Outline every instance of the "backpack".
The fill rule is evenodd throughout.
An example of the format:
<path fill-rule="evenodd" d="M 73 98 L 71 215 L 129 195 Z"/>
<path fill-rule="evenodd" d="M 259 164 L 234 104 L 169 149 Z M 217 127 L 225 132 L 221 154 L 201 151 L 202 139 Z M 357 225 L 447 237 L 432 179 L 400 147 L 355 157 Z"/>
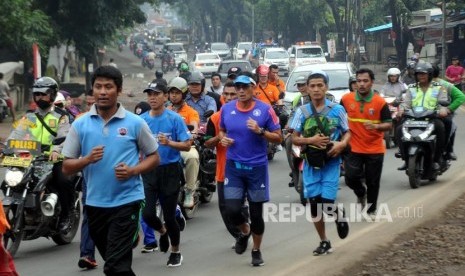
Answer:
<path fill-rule="evenodd" d="M 305 117 L 305 120 L 302 133 L 303 137 L 311 137 L 318 133 L 323 133 L 326 137 L 330 135 L 332 131 L 330 128 L 329 119 L 328 121 L 327 115 L 336 104 L 336 103 L 332 102 L 321 111 L 317 114 L 310 114 L 307 108 L 303 105 L 299 107 L 302 113 Z M 320 130 L 314 116 L 318 116 L 320 120 L 324 130 Z"/>

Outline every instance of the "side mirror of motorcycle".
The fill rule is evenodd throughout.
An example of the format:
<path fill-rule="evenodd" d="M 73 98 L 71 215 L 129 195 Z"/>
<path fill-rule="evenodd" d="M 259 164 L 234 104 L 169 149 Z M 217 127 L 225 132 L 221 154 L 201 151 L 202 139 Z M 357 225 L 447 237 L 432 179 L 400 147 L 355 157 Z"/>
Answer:
<path fill-rule="evenodd" d="M 204 117 L 207 118 L 208 118 L 214 114 L 214 111 L 212 110 L 208 110 L 204 113 Z"/>
<path fill-rule="evenodd" d="M 391 103 L 393 104 L 390 104 L 394 107 L 398 107 L 400 104 L 401 100 L 397 98 Z"/>
<path fill-rule="evenodd" d="M 444 107 L 446 107 L 450 105 L 450 101 L 446 100 L 441 100 L 437 102 L 440 103 L 438 104 Z"/>
<path fill-rule="evenodd" d="M 52 141 L 52 145 L 59 145 L 63 143 L 65 141 L 66 137 L 59 137 L 61 138 L 57 138 Z"/>

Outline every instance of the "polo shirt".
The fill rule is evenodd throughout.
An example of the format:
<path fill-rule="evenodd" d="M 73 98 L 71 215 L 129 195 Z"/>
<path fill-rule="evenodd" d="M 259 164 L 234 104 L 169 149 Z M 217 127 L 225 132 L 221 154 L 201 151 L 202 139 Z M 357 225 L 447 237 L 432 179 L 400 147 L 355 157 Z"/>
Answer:
<path fill-rule="evenodd" d="M 97 162 L 87 165 L 83 170 L 84 179 L 87 185 L 87 192 L 86 205 L 105 208 L 118 207 L 145 198 L 143 186 L 140 175 L 136 175 L 124 180 L 117 180 L 115 172 L 116 165 L 123 162 L 132 167 L 139 163 L 139 153 L 150 155 L 157 151 L 158 145 L 145 121 L 138 116 L 125 110 L 119 103 L 118 111 L 106 122 L 98 115 L 94 104 L 89 111 L 73 123 L 65 141 L 62 153 L 65 157 L 76 159 L 82 156 L 87 156 L 95 146 L 104 145 L 104 151 L 103 158 Z"/>
<path fill-rule="evenodd" d="M 372 90 L 367 97 L 362 98 L 358 92 L 345 94 L 342 98 L 340 104 L 345 108 L 348 115 L 349 127 L 351 131 L 351 137 L 350 141 L 351 151 L 355 153 L 376 154 L 385 153 L 385 148 L 383 140 L 384 136 L 384 132 L 376 130 L 369 130 L 365 128 L 364 123 L 368 122 L 378 124 L 392 121 L 391 115 L 388 106 L 383 98 Z"/>
<path fill-rule="evenodd" d="M 214 99 L 211 97 L 207 95 L 202 94 L 200 98 L 196 101 L 192 96 L 189 92 L 185 100 L 186 103 L 197 111 L 199 115 L 201 123 L 202 122 L 206 122 L 207 118 L 204 117 L 204 113 L 209 110 L 211 110 L 215 112 L 217 111 L 217 105 Z"/>

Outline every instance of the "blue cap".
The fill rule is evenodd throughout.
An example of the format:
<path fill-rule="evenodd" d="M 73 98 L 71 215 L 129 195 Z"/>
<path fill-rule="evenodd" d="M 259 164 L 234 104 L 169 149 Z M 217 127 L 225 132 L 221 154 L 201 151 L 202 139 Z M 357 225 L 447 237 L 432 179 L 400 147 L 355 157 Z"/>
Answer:
<path fill-rule="evenodd" d="M 241 75 L 239 76 L 235 79 L 234 83 L 239 83 L 250 84 L 254 84 L 255 86 L 256 82 L 253 79 L 245 75 Z"/>

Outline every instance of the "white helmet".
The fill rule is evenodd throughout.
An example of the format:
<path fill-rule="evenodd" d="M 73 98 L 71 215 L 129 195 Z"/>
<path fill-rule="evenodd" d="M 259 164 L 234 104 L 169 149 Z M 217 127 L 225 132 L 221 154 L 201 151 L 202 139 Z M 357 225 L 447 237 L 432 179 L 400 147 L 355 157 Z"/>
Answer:
<path fill-rule="evenodd" d="M 64 103 L 66 99 L 65 99 L 64 95 L 60 92 L 58 92 L 56 97 L 54 101 L 54 104 Z"/>
<path fill-rule="evenodd" d="M 396 75 L 400 76 L 401 72 L 398 68 L 391 68 L 387 71 L 387 75 L 388 77 L 392 75 Z"/>

